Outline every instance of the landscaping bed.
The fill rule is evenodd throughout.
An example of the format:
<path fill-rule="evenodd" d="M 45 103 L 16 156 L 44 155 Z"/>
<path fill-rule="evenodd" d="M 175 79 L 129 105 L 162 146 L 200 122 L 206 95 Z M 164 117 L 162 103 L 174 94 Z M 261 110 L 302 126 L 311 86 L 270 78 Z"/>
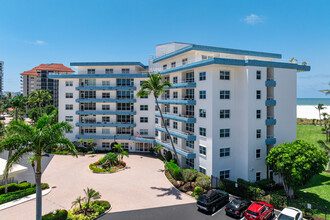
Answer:
<path fill-rule="evenodd" d="M 118 159 L 118 155 L 110 152 L 103 157 L 102 157 L 96 162 L 89 165 L 89 168 L 92 172 L 97 173 L 113 173 L 122 170 L 126 168 L 126 163 L 123 161 Z"/>
<path fill-rule="evenodd" d="M 74 209 L 68 211 L 68 219 L 77 220 L 89 220 L 94 219 L 99 216 L 106 212 L 106 211 L 110 209 L 111 206 L 109 202 L 107 201 L 93 201 L 95 202 L 91 202 L 90 206 L 87 210 L 83 210 L 86 208 L 86 203 L 82 204 L 82 209 L 78 208 L 80 207 L 72 208 Z"/>

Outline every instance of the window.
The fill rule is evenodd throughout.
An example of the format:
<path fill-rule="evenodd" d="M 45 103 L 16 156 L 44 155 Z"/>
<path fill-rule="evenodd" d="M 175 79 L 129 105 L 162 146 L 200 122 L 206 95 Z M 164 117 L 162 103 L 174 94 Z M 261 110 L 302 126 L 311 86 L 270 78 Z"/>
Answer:
<path fill-rule="evenodd" d="M 102 128 L 102 134 L 110 134 L 110 129 L 108 128 Z"/>
<path fill-rule="evenodd" d="M 110 148 L 110 142 L 102 142 L 102 148 Z"/>
<path fill-rule="evenodd" d="M 104 123 L 109 122 L 110 122 L 110 117 L 108 116 L 102 116 L 102 122 L 106 122 Z"/>
<path fill-rule="evenodd" d="M 173 92 L 173 98 L 176 99 L 178 98 L 178 92 Z"/>
<path fill-rule="evenodd" d="M 158 130 L 155 130 L 155 135 L 157 138 L 158 134 Z"/>
<path fill-rule="evenodd" d="M 171 64 L 171 68 L 175 68 L 176 66 L 176 62 L 172 62 Z"/>
<path fill-rule="evenodd" d="M 230 176 L 230 170 L 223 170 L 225 171 L 220 171 L 220 180 L 224 179 L 228 179 Z"/>
<path fill-rule="evenodd" d="M 65 116 L 65 121 L 68 122 L 73 122 L 73 116 Z"/>
<path fill-rule="evenodd" d="M 178 77 L 173 77 L 173 84 L 177 84 L 178 82 Z"/>
<path fill-rule="evenodd" d="M 206 136 L 206 128 L 204 128 L 200 127 L 199 130 L 199 134 L 202 136 Z"/>
<path fill-rule="evenodd" d="M 261 90 L 257 90 L 256 93 L 256 99 L 261 99 Z"/>
<path fill-rule="evenodd" d="M 140 99 L 148 99 L 148 95 L 144 96 L 141 96 Z"/>
<path fill-rule="evenodd" d="M 204 90 L 202 91 L 200 91 L 199 94 L 199 98 L 202 99 L 206 99 L 206 91 Z"/>
<path fill-rule="evenodd" d="M 95 69 L 87 69 L 87 74 L 95 74 Z"/>
<path fill-rule="evenodd" d="M 117 103 L 117 110 L 121 110 L 128 111 L 133 110 L 133 103 Z"/>
<path fill-rule="evenodd" d="M 230 129 L 220 129 L 220 138 L 229 137 L 230 137 Z"/>
<path fill-rule="evenodd" d="M 186 82 L 194 82 L 194 72 L 186 72 L 185 76 L 186 75 L 185 83 Z"/>
<path fill-rule="evenodd" d="M 200 145 L 199 148 L 199 153 L 202 155 L 206 156 L 206 147 Z"/>
<path fill-rule="evenodd" d="M 66 93 L 66 98 L 73 98 L 73 93 Z"/>
<path fill-rule="evenodd" d="M 145 82 L 144 81 L 140 81 L 140 86 L 143 86 L 141 85 Z"/>
<path fill-rule="evenodd" d="M 140 111 L 148 111 L 148 105 L 140 105 Z"/>
<path fill-rule="evenodd" d="M 116 94 L 116 98 L 119 99 L 132 99 L 134 97 L 133 92 L 134 91 L 125 90 L 127 91 L 117 91 Z"/>
<path fill-rule="evenodd" d="M 131 69 L 123 68 L 122 71 L 123 74 L 129 74 L 130 70 Z"/>
<path fill-rule="evenodd" d="M 117 79 L 116 81 L 116 85 L 118 86 L 127 87 L 134 86 L 134 81 L 133 79 L 129 79 L 125 78 L 126 79 Z"/>
<path fill-rule="evenodd" d="M 178 114 L 178 107 L 173 107 L 173 112 L 174 114 Z"/>
<path fill-rule="evenodd" d="M 110 98 L 110 93 L 102 93 L 102 98 Z"/>
<path fill-rule="evenodd" d="M 186 164 L 187 168 L 193 169 L 194 167 L 194 159 L 186 159 Z"/>
<path fill-rule="evenodd" d="M 256 110 L 256 118 L 259 119 L 261 118 L 261 110 Z"/>
<path fill-rule="evenodd" d="M 261 172 L 256 172 L 256 181 L 257 181 L 261 180 Z"/>
<path fill-rule="evenodd" d="M 110 81 L 102 81 L 102 86 L 110 86 Z"/>
<path fill-rule="evenodd" d="M 230 99 L 230 91 L 228 90 L 221 90 L 220 93 L 220 99 Z"/>
<path fill-rule="evenodd" d="M 204 173 L 202 174 L 206 174 L 206 169 L 200 166 L 199 167 L 199 172 Z"/>
<path fill-rule="evenodd" d="M 74 86 L 73 85 L 73 81 L 65 81 L 65 85 L 68 87 Z"/>
<path fill-rule="evenodd" d="M 206 80 L 206 72 L 200 72 L 199 77 L 200 82 L 201 81 Z"/>
<path fill-rule="evenodd" d="M 228 71 L 220 71 L 220 80 L 230 80 L 230 72 Z"/>
<path fill-rule="evenodd" d="M 113 74 L 113 69 L 105 69 L 105 74 Z"/>
<path fill-rule="evenodd" d="M 173 141 L 176 145 L 178 142 L 178 141 L 177 137 L 173 137 Z"/>
<path fill-rule="evenodd" d="M 140 117 L 140 123 L 148 123 L 148 117 Z"/>
<path fill-rule="evenodd" d="M 84 134 L 85 133 L 90 133 L 95 134 L 96 132 L 96 128 L 86 128 L 82 130 Z"/>
<path fill-rule="evenodd" d="M 230 148 L 220 148 L 220 157 L 226 157 L 230 156 Z"/>
<path fill-rule="evenodd" d="M 194 149 L 194 141 L 186 141 L 186 147 L 188 147 L 192 149 Z"/>
<path fill-rule="evenodd" d="M 80 93 L 80 97 L 81 99 L 85 99 L 92 98 L 90 99 L 96 98 L 96 91 L 81 91 Z"/>
<path fill-rule="evenodd" d="M 261 129 L 257 129 L 256 132 L 256 138 L 261 138 Z"/>
<path fill-rule="evenodd" d="M 194 132 L 194 123 L 186 123 L 186 131 L 189 132 Z"/>
<path fill-rule="evenodd" d="M 158 118 L 155 118 L 155 124 L 158 124 Z"/>
<path fill-rule="evenodd" d="M 177 122 L 173 122 L 173 128 L 176 129 L 178 128 L 178 123 Z"/>
<path fill-rule="evenodd" d="M 187 58 L 183 58 L 185 59 L 182 59 L 182 65 L 186 65 L 188 63 L 188 59 Z"/>
<path fill-rule="evenodd" d="M 73 110 L 73 105 L 71 104 L 67 104 L 66 106 L 65 104 L 65 109 L 68 110 Z"/>
<path fill-rule="evenodd" d="M 228 109 L 224 109 L 220 110 L 220 119 L 230 118 L 230 110 Z"/>
<path fill-rule="evenodd" d="M 110 105 L 102 105 L 102 110 L 110 110 Z"/>
<path fill-rule="evenodd" d="M 261 79 L 261 71 L 259 70 L 257 71 L 256 72 L 256 79 L 259 80 Z"/>
<path fill-rule="evenodd" d="M 256 152 L 256 158 L 260 158 L 261 156 L 261 149 L 257 149 Z"/>
<path fill-rule="evenodd" d="M 163 65 L 163 70 L 166 70 L 167 68 L 167 64 Z"/>
<path fill-rule="evenodd" d="M 199 109 L 199 116 L 202 118 L 206 118 L 206 109 Z"/>
<path fill-rule="evenodd" d="M 148 135 L 148 129 L 140 129 L 140 135 Z"/>

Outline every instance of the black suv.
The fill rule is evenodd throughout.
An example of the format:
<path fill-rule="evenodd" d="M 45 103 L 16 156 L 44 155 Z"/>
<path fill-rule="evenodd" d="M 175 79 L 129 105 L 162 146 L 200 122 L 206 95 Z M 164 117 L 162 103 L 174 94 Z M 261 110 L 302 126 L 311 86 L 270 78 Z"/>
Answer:
<path fill-rule="evenodd" d="M 209 191 L 199 196 L 198 200 L 197 201 L 197 205 L 198 209 L 199 209 L 214 213 L 215 212 L 217 208 L 221 207 L 229 202 L 229 197 L 228 193 L 220 190 L 209 190 Z"/>
<path fill-rule="evenodd" d="M 229 215 L 235 217 L 240 218 L 244 217 L 244 213 L 246 210 L 251 204 L 251 202 L 247 200 L 240 198 L 236 199 L 235 199 L 228 204 L 226 206 L 225 210 L 227 215 Z"/>

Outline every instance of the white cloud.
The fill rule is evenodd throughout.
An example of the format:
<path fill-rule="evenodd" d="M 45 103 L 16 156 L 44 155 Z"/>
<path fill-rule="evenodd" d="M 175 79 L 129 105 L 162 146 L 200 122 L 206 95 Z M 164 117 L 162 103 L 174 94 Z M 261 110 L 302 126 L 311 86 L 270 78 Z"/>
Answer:
<path fill-rule="evenodd" d="M 29 42 L 28 41 L 29 44 L 40 45 L 46 45 L 46 42 L 42 40 L 35 40 L 37 41 Z"/>
<path fill-rule="evenodd" d="M 263 16 L 260 16 L 253 14 L 250 15 L 245 17 L 246 18 L 244 18 L 240 20 L 250 25 L 254 25 L 259 23 L 263 23 L 265 19 L 264 18 Z"/>

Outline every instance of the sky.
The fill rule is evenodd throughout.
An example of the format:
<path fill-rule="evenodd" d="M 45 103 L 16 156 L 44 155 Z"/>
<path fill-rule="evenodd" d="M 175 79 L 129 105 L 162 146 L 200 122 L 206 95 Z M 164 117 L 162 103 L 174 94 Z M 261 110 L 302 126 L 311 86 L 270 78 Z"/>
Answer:
<path fill-rule="evenodd" d="M 318 90 L 330 88 L 330 1 L 326 0 L 313 1 L 309 0 L 290 1 L 272 0 L 249 1 L 227 0 L 95 0 L 14 0 L 6 1 L 2 0 L 1 4 L 0 23 L 0 61 L 4 61 L 4 91 L 20 91 L 19 74 L 42 63 L 62 63 L 69 67 L 70 62 L 105 61 L 139 61 L 147 65 L 149 57 L 155 54 L 155 45 L 173 41 L 231 48 L 280 53 L 284 59 L 296 58 L 300 62 L 306 61 L 311 67 L 311 72 L 299 72 L 297 78 L 297 96 L 301 98 L 327 98 Z"/>

